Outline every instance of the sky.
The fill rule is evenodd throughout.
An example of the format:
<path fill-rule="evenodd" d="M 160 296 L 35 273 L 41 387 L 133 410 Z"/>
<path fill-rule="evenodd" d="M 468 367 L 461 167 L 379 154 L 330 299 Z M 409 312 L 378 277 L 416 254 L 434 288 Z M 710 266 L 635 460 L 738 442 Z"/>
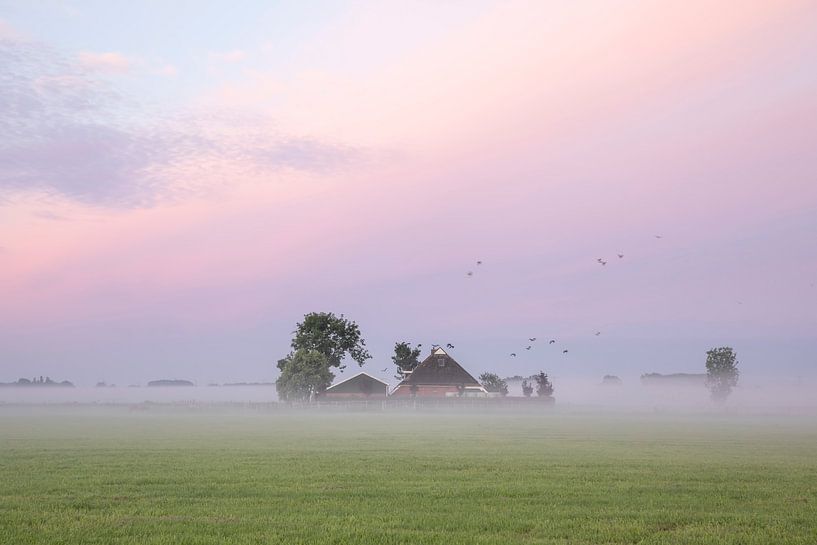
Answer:
<path fill-rule="evenodd" d="M 646 372 L 703 372 L 706 349 L 729 344 L 737 351 L 744 379 L 817 380 L 817 3 L 805 1 L 612 2 L 449 0 L 282 2 L 74 2 L 0 0 L 0 383 L 41 374 L 85 384 L 183 378 L 200 382 L 275 381 L 277 360 L 287 354 L 294 325 L 309 311 L 342 313 L 358 323 L 374 358 L 363 369 L 394 383 L 390 357 L 395 342 L 454 344 L 451 354 L 475 375 L 488 370 L 507 377 L 545 370 L 555 377 L 637 376 Z"/>

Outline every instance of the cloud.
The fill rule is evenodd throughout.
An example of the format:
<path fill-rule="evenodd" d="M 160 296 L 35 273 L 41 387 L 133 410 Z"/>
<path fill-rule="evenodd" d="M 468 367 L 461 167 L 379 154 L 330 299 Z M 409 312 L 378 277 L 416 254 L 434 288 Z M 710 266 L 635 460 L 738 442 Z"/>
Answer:
<path fill-rule="evenodd" d="M 209 55 L 210 60 L 222 62 L 227 63 L 237 63 L 241 62 L 245 60 L 247 55 L 245 51 L 239 49 L 235 49 L 230 51 L 224 52 L 211 52 Z"/>
<path fill-rule="evenodd" d="M 260 146 L 251 151 L 251 156 L 257 163 L 273 167 L 286 167 L 301 170 L 326 171 L 348 164 L 362 155 L 359 149 L 307 139 L 292 139 Z"/>
<path fill-rule="evenodd" d="M 171 159 L 174 147 L 163 145 L 162 140 L 149 139 L 143 135 L 93 123 L 65 123 L 38 137 L 16 145 L 6 143 L 0 150 L 0 172 L 3 178 L 2 186 L 24 190 L 38 189 L 51 193 L 56 192 L 71 199 L 85 202 L 124 206 L 146 206 L 152 203 L 157 192 L 155 176 L 148 171 L 151 166 Z"/>
<path fill-rule="evenodd" d="M 20 34 L 17 30 L 4 20 L 0 18 L 0 40 L 17 40 L 21 38 Z"/>
<path fill-rule="evenodd" d="M 114 52 L 95 53 L 93 52 L 81 52 L 78 57 L 79 62 L 82 67 L 90 71 L 108 73 L 127 73 L 130 69 L 132 64 L 130 60 L 120 53 Z"/>
<path fill-rule="evenodd" d="M 358 153 L 352 148 L 307 137 L 275 133 L 273 121 L 262 116 L 214 111 L 184 111 L 161 115 L 124 96 L 108 83 L 97 79 L 98 70 L 88 70 L 88 63 L 78 63 L 42 44 L 32 42 L 0 40 L 0 63 L 5 69 L 0 75 L 0 198 L 12 194 L 35 193 L 102 207 L 148 207 L 206 189 L 208 185 L 241 178 L 246 173 L 265 174 L 281 168 L 321 172 L 348 164 Z"/>
<path fill-rule="evenodd" d="M 177 75 L 178 71 L 176 67 L 170 64 L 165 64 L 156 71 L 156 74 L 162 76 L 173 77 Z"/>
<path fill-rule="evenodd" d="M 32 216 L 37 218 L 54 221 L 68 221 L 68 218 L 64 216 L 50 210 L 36 210 L 31 213 Z"/>

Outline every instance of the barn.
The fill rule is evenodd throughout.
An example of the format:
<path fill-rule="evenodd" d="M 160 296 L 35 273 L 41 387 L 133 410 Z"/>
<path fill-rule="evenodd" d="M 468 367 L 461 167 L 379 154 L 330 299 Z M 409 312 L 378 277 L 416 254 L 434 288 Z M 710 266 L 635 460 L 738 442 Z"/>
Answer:
<path fill-rule="evenodd" d="M 392 393 L 393 396 L 402 397 L 480 397 L 488 395 L 486 391 L 473 376 L 468 373 L 465 369 L 440 347 L 434 347 L 430 355 L 399 383 Z"/>
<path fill-rule="evenodd" d="M 360 373 L 333 385 L 326 389 L 319 397 L 330 400 L 334 399 L 338 400 L 343 399 L 360 399 L 385 398 L 388 393 L 388 384 L 364 372 Z"/>

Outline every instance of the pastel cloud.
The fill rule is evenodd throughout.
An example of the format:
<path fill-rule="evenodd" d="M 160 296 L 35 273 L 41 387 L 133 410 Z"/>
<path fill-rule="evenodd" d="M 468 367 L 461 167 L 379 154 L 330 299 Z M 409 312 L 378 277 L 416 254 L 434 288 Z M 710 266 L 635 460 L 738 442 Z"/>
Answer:
<path fill-rule="evenodd" d="M 215 61 L 232 64 L 244 61 L 247 57 L 247 53 L 239 48 L 227 51 L 219 52 L 211 52 L 209 55 L 210 60 Z"/>
<path fill-rule="evenodd" d="M 0 18 L 0 40 L 15 40 L 21 37 L 19 32 L 6 21 Z"/>
<path fill-rule="evenodd" d="M 87 70 L 97 72 L 121 74 L 126 73 L 132 68 L 132 61 L 120 53 L 114 52 L 104 52 L 100 53 L 90 52 L 81 52 L 78 57 L 79 62 L 82 67 Z"/>
<path fill-rule="evenodd" d="M 146 117 L 142 106 L 132 100 L 123 99 L 117 91 L 88 72 L 88 63 L 75 64 L 48 47 L 35 42 L 11 40 L 0 42 L 0 59 L 14 77 L 0 78 L 0 194 L 37 194 L 68 199 L 89 205 L 131 208 L 153 206 L 162 201 L 170 202 L 184 194 L 195 193 L 220 182 L 213 172 L 221 172 L 225 181 L 250 171 L 272 172 L 277 169 L 324 170 L 344 164 L 357 153 L 352 148 L 307 137 L 284 134 L 275 128 L 272 121 L 256 114 L 248 124 L 244 115 L 228 112 L 220 115 L 212 110 L 204 112 L 191 109 L 160 118 Z M 105 56 L 97 68 L 116 65 L 119 61 Z M 142 118 L 137 124 L 130 120 Z"/>
<path fill-rule="evenodd" d="M 159 68 L 156 72 L 159 75 L 171 77 L 177 76 L 178 72 L 177 68 L 171 64 L 165 64 Z"/>

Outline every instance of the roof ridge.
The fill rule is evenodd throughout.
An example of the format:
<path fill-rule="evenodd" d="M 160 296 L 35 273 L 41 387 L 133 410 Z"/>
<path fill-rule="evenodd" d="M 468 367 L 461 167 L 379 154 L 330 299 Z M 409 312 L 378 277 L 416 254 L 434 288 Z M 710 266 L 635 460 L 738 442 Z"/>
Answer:
<path fill-rule="evenodd" d="M 341 381 L 331 385 L 325 390 L 327 391 L 333 388 L 351 380 L 361 375 L 364 375 L 385 385 L 388 386 L 388 383 L 364 371 L 360 371 L 360 372 L 352 376 Z"/>

